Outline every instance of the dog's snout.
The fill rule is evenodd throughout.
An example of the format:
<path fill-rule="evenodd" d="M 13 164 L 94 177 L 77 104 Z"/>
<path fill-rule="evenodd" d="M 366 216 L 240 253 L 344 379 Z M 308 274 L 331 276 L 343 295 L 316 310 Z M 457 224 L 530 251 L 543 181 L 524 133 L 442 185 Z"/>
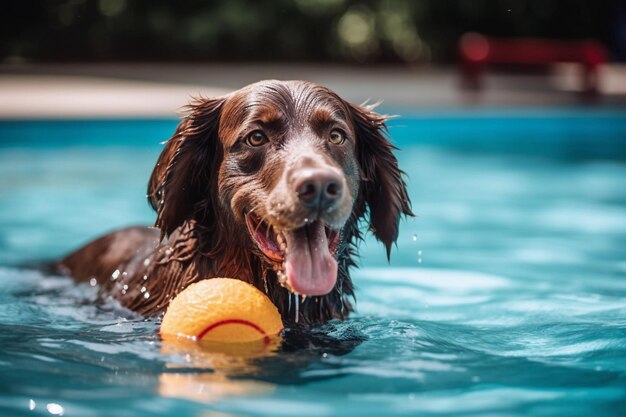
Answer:
<path fill-rule="evenodd" d="M 293 186 L 296 194 L 301 202 L 308 207 L 315 207 L 328 208 L 333 206 L 341 197 L 343 190 L 342 182 L 340 176 L 335 170 L 328 168 L 310 168 L 306 169 L 301 169 L 294 177 Z"/>

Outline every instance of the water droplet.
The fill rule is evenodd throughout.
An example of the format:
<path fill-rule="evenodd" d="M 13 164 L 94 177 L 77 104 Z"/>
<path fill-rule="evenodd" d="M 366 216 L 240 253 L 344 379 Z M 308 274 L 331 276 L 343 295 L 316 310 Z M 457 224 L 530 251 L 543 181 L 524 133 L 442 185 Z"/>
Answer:
<path fill-rule="evenodd" d="M 305 218 L 304 221 L 305 224 L 308 224 L 309 223 L 309 219 L 307 218 Z"/>
<path fill-rule="evenodd" d="M 142 287 L 140 291 L 142 292 L 140 293 L 144 293 L 146 291 L 146 287 L 144 287 L 146 286 Z"/>
<path fill-rule="evenodd" d="M 143 279 L 145 282 L 148 278 L 148 276 L 146 275 L 145 276 L 144 274 Z"/>
<path fill-rule="evenodd" d="M 112 273 L 111 278 L 112 280 L 116 280 L 119 276 L 120 275 L 120 271 L 117 269 Z"/>
<path fill-rule="evenodd" d="M 417 234 L 414 234 L 412 237 L 413 242 L 414 241 L 417 241 Z"/>
<path fill-rule="evenodd" d="M 147 299 L 150 297 L 150 293 L 149 292 L 145 292 L 144 294 L 144 298 Z"/>
<path fill-rule="evenodd" d="M 123 290 L 128 290 L 128 285 L 126 284 L 124 285 L 123 286 Z"/>
<path fill-rule="evenodd" d="M 91 278 L 89 282 L 90 286 L 95 287 L 97 285 L 97 281 L 96 278 Z"/>
<path fill-rule="evenodd" d="M 62 416 L 64 413 L 64 409 L 60 404 L 54 403 L 50 403 L 48 404 L 47 405 L 47 410 L 50 414 L 54 415 L 58 415 Z"/>
<path fill-rule="evenodd" d="M 295 323 L 298 323 L 299 317 L 299 305 L 300 303 L 299 296 L 298 294 L 294 294 L 295 298 Z"/>
<path fill-rule="evenodd" d="M 36 404 L 34 400 L 32 399 L 30 399 L 29 402 L 29 410 L 31 410 L 31 411 L 35 409 L 36 408 Z"/>
<path fill-rule="evenodd" d="M 147 258 L 143 261 L 143 265 L 146 266 L 148 266 L 150 264 L 150 260 L 151 259 Z"/>
<path fill-rule="evenodd" d="M 420 250 L 418 250 L 417 254 L 420 255 L 422 255 L 422 251 Z"/>

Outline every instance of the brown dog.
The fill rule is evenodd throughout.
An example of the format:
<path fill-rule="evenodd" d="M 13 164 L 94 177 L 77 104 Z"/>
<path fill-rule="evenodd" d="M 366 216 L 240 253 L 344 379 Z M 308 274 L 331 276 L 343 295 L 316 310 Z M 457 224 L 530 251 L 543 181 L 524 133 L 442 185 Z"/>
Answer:
<path fill-rule="evenodd" d="M 160 155 L 149 182 L 148 198 L 157 215 L 155 228 L 129 228 L 106 235 L 71 254 L 60 262 L 65 273 L 81 280 L 91 280 L 127 307 L 149 316 L 164 311 L 170 300 L 191 283 L 209 277 L 233 277 L 249 282 L 268 294 L 285 319 L 310 324 L 345 318 L 351 309 L 349 298 L 355 296 L 349 274 L 356 243 L 361 238 L 357 222 L 368 214 L 370 230 L 389 252 L 398 235 L 400 215 L 412 215 L 405 184 L 391 145 L 384 135 L 386 118 L 366 107 L 351 105 L 326 88 L 304 81 L 261 81 L 222 97 L 195 101 Z M 308 297 L 293 297 L 298 304 L 299 317 L 290 312 L 293 293 Z"/>

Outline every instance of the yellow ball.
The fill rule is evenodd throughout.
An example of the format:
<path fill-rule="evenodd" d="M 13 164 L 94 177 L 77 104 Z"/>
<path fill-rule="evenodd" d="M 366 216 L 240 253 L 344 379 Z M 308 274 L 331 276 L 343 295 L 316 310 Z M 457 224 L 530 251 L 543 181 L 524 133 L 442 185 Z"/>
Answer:
<path fill-rule="evenodd" d="M 161 326 L 161 334 L 164 338 L 181 337 L 197 340 L 212 342 L 241 343 L 258 341 L 262 340 L 267 344 L 271 343 L 271 338 L 279 333 L 283 329 L 283 325 L 280 314 L 277 309 L 267 296 L 253 286 L 240 280 L 227 278 L 211 278 L 192 284 L 179 294 L 170 304 L 163 319 Z"/>

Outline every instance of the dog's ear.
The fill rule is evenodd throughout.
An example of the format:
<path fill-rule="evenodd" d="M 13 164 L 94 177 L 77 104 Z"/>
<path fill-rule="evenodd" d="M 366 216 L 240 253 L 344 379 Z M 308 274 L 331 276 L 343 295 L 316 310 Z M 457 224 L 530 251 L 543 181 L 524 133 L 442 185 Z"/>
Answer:
<path fill-rule="evenodd" d="M 187 106 L 188 114 L 180 123 L 162 151 L 149 181 L 147 193 L 148 201 L 157 213 L 155 226 L 161 229 L 162 236 L 169 235 L 187 220 L 193 219 L 201 215 L 205 221 L 216 212 L 213 203 L 217 181 L 217 174 L 223 153 L 222 145 L 218 137 L 218 128 L 221 111 L 225 98 L 221 97 L 212 99 L 196 99 Z M 207 205 L 200 202 L 210 200 Z"/>
<path fill-rule="evenodd" d="M 370 229 L 376 238 L 384 244 L 389 259 L 392 244 L 397 241 L 399 223 L 401 215 L 413 216 L 406 186 L 403 177 L 404 173 L 399 169 L 397 160 L 392 151 L 396 149 L 387 138 L 387 128 L 385 123 L 390 117 L 373 112 L 374 106 L 359 106 L 347 103 L 352 117 L 356 132 L 356 155 L 361 171 L 362 180 L 359 193 L 369 208 Z"/>

